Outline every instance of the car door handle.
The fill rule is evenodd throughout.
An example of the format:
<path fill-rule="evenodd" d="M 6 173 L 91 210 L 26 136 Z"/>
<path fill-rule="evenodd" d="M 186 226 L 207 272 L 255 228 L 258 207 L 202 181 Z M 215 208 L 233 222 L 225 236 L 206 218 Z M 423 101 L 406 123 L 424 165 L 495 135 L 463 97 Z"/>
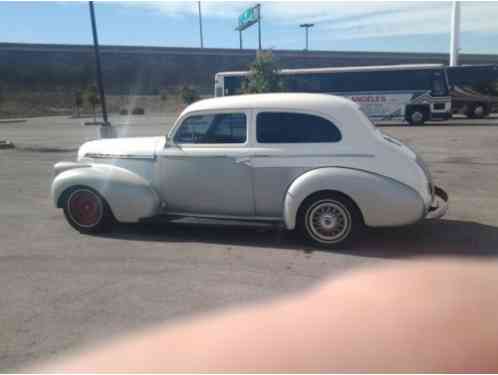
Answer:
<path fill-rule="evenodd" d="M 244 164 L 248 166 L 251 166 L 251 158 L 249 157 L 238 157 L 234 159 L 234 162 L 237 164 Z"/>

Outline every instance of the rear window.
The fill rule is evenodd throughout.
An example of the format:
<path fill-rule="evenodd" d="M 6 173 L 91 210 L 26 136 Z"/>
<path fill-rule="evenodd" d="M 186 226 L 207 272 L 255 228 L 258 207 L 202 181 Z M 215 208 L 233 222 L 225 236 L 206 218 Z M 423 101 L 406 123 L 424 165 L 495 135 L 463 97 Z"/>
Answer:
<path fill-rule="evenodd" d="M 307 114 L 279 112 L 263 112 L 258 114 L 257 119 L 257 141 L 260 143 L 314 143 L 337 142 L 341 140 L 342 136 L 338 128 L 330 121 L 324 118 L 318 116 Z"/>

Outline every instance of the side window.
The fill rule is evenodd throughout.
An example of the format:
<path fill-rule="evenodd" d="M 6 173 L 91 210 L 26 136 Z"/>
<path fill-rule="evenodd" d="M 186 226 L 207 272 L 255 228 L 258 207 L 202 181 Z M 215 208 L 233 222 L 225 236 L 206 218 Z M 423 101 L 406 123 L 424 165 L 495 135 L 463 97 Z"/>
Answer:
<path fill-rule="evenodd" d="M 260 143 L 312 143 L 339 142 L 342 138 L 340 131 L 333 123 L 328 120 L 318 116 L 306 114 L 279 112 L 262 112 L 257 115 L 257 141 Z"/>
<path fill-rule="evenodd" d="M 232 113 L 228 114 L 220 114 L 200 115 L 188 117 L 181 125 L 175 135 L 174 140 L 177 143 L 210 144 L 235 143 L 245 143 L 246 139 L 246 116 L 242 113 Z"/>

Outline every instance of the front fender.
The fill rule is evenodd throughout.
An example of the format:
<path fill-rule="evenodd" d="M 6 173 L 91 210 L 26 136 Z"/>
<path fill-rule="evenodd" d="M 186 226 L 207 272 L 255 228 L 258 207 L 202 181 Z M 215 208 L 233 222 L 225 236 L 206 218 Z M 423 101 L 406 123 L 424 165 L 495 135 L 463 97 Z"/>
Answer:
<path fill-rule="evenodd" d="M 121 222 L 136 222 L 140 219 L 153 216 L 157 213 L 160 203 L 157 193 L 152 188 L 149 182 L 140 176 L 123 168 L 112 165 L 102 164 L 85 164 L 80 167 L 74 165 L 70 168 L 62 171 L 55 168 L 58 173 L 52 183 L 51 190 L 51 194 L 56 207 L 62 208 L 61 196 L 64 192 L 71 187 L 80 186 L 86 186 L 95 190 L 104 197 L 111 209 L 116 219 Z"/>
<path fill-rule="evenodd" d="M 327 167 L 309 171 L 298 177 L 290 186 L 284 199 L 284 219 L 287 229 L 294 229 L 299 208 L 305 199 L 316 192 L 325 191 L 336 191 L 344 194 L 351 198 L 361 211 L 365 224 L 372 227 L 383 226 L 394 226 L 410 224 L 416 222 L 425 216 L 426 210 L 422 197 L 412 188 L 393 179 L 383 176 L 360 170 L 336 167 Z"/>

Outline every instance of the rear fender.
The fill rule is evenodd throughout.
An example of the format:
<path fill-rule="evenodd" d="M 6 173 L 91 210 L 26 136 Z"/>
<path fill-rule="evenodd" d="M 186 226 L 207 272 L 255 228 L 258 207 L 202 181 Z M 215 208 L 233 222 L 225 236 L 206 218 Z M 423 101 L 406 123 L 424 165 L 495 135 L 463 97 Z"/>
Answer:
<path fill-rule="evenodd" d="M 140 219 L 153 216 L 157 213 L 160 203 L 157 193 L 153 190 L 148 181 L 141 177 L 123 168 L 104 164 L 86 164 L 72 163 L 72 165 L 68 164 L 62 165 L 56 164 L 55 169 L 56 176 L 52 184 L 51 193 L 54 203 L 57 207 L 61 208 L 63 204 L 62 199 L 64 192 L 73 187 L 80 186 L 90 187 L 99 193 L 108 203 L 116 219 L 121 222 L 136 222 Z"/>
<path fill-rule="evenodd" d="M 328 167 L 311 170 L 301 175 L 292 183 L 286 194 L 284 202 L 284 219 L 287 229 L 294 229 L 299 208 L 305 199 L 314 193 L 326 191 L 333 191 L 341 193 L 352 199 L 359 209 L 367 226 L 395 226 L 409 224 L 416 222 L 425 216 L 426 210 L 423 200 L 415 190 L 408 186 L 390 178 L 360 170 L 335 167 Z"/>

